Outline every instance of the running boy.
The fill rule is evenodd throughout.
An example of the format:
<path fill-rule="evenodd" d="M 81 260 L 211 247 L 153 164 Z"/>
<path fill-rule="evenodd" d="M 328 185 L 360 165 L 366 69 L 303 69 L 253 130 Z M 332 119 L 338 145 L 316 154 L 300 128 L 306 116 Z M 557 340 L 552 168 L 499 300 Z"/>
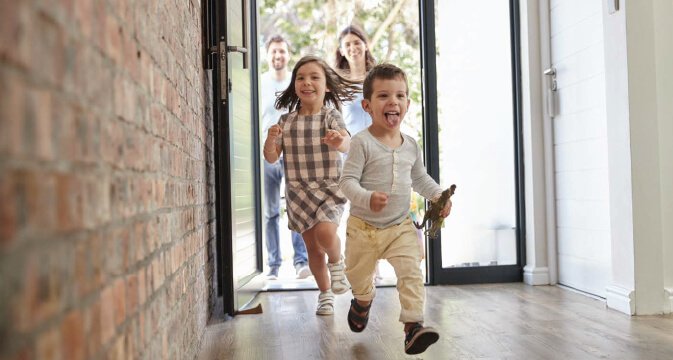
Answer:
<path fill-rule="evenodd" d="M 410 354 L 422 353 L 440 337 L 433 328 L 423 326 L 425 294 L 424 281 L 420 267 L 421 255 L 417 240 L 417 234 L 409 215 L 410 193 L 411 187 L 425 198 L 434 200 L 441 195 L 442 189 L 427 173 L 423 163 L 423 153 L 414 138 L 400 132 L 400 126 L 410 103 L 406 76 L 402 70 L 392 64 L 380 64 L 371 69 L 364 81 L 362 107 L 371 115 L 372 123 L 366 131 L 362 131 L 353 137 L 340 181 L 340 188 L 351 202 L 350 215 L 347 222 L 346 261 L 346 276 L 352 287 L 353 298 L 348 315 L 348 324 L 353 332 L 364 331 L 368 321 L 370 308 L 376 291 L 371 278 L 378 259 L 387 259 L 394 268 L 398 278 L 397 285 L 401 307 L 400 321 L 404 323 L 405 339 L 405 353 Z M 451 205 L 450 200 L 439 214 L 445 218 L 450 213 Z"/>
<path fill-rule="evenodd" d="M 285 187 L 289 229 L 301 233 L 307 248 L 309 266 L 320 291 L 316 315 L 334 315 L 334 294 L 344 294 L 350 287 L 344 275 L 344 265 L 341 255 L 341 244 L 337 232 L 346 199 L 339 189 L 338 183 L 342 167 L 342 153 L 348 152 L 350 139 L 339 109 L 342 101 L 352 99 L 355 89 L 348 80 L 341 77 L 323 60 L 314 56 L 304 56 L 295 64 L 289 86 L 277 97 L 276 108 L 288 108 L 291 113 L 282 115 L 278 123 L 270 127 L 264 146 L 264 158 L 270 163 L 275 163 L 283 152 L 285 157 Z"/>

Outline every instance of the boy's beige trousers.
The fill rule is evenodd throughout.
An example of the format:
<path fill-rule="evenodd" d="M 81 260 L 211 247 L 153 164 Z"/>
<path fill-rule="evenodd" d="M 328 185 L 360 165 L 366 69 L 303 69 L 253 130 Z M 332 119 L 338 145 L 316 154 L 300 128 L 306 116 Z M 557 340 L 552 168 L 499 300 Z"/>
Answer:
<path fill-rule="evenodd" d="M 373 277 L 378 259 L 386 259 L 394 267 L 397 278 L 397 288 L 401 305 L 400 322 L 423 322 L 425 296 L 424 279 L 420 268 L 421 254 L 417 239 L 417 232 L 409 217 L 400 224 L 384 228 L 377 228 L 352 215 L 348 218 L 346 234 L 345 259 L 346 268 L 345 273 L 352 287 L 352 293 L 357 300 L 370 301 L 375 297 L 375 288 L 373 284 Z"/>

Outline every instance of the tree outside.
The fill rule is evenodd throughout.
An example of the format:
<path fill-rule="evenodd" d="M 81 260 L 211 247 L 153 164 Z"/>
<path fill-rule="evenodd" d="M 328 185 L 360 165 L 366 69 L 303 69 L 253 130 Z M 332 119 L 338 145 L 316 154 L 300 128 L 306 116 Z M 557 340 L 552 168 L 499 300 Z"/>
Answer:
<path fill-rule="evenodd" d="M 405 0 L 351 0 L 347 1 L 339 0 L 260 0 L 258 4 L 258 39 L 262 47 L 266 40 L 275 34 L 280 34 L 289 41 L 292 55 L 289 62 L 290 70 L 301 56 L 311 54 L 319 56 L 326 60 L 330 65 L 334 65 L 334 59 L 338 46 L 338 34 L 342 29 L 351 24 L 359 25 L 367 34 L 370 41 L 369 48 L 378 63 L 385 62 L 393 63 L 405 71 L 408 77 L 411 105 L 402 127 L 402 131 L 415 137 L 422 147 L 422 92 L 419 6 L 417 1 Z M 412 192 L 412 203 L 421 217 L 424 208 L 422 199 Z M 268 70 L 268 65 L 261 61 L 259 69 L 260 74 Z M 260 53 L 265 53 L 265 49 L 261 48 Z"/>

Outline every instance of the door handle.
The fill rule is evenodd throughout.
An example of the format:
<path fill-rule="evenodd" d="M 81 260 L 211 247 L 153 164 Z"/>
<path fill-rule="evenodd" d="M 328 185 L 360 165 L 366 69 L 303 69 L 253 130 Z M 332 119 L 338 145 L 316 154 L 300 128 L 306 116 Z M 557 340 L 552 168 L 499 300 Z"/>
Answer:
<path fill-rule="evenodd" d="M 552 66 L 544 71 L 543 74 L 547 76 L 550 76 L 550 88 L 553 92 L 557 90 L 556 73 L 557 74 L 556 68 Z"/>
<path fill-rule="evenodd" d="M 557 83 L 556 76 L 557 72 L 555 67 L 553 66 L 543 71 L 543 74 L 549 77 L 549 83 L 547 91 L 547 98 L 546 96 L 547 104 L 547 110 L 548 114 L 551 118 L 555 117 L 556 105 L 556 97 L 555 95 L 557 91 Z"/>
<path fill-rule="evenodd" d="M 242 54 L 247 54 L 248 52 L 247 48 L 243 47 L 235 46 L 227 46 L 227 51 L 230 52 L 238 52 Z"/>

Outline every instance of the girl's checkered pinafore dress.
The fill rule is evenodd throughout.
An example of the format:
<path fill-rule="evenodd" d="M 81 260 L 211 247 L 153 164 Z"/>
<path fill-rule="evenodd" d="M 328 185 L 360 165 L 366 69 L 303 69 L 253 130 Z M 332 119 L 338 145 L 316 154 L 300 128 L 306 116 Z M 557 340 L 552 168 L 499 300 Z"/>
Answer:
<path fill-rule="evenodd" d="M 342 170 L 342 157 L 340 152 L 330 148 L 321 142 L 328 129 L 340 130 L 346 128 L 339 111 L 323 107 L 319 114 L 304 116 L 294 112 L 282 116 L 278 123 L 282 129 L 282 149 L 284 158 L 286 185 L 285 189 L 286 205 L 288 216 L 288 226 L 291 230 L 301 233 L 311 228 L 319 222 L 331 222 L 338 225 L 344 210 L 344 205 L 347 200 L 339 189 L 338 185 Z"/>

